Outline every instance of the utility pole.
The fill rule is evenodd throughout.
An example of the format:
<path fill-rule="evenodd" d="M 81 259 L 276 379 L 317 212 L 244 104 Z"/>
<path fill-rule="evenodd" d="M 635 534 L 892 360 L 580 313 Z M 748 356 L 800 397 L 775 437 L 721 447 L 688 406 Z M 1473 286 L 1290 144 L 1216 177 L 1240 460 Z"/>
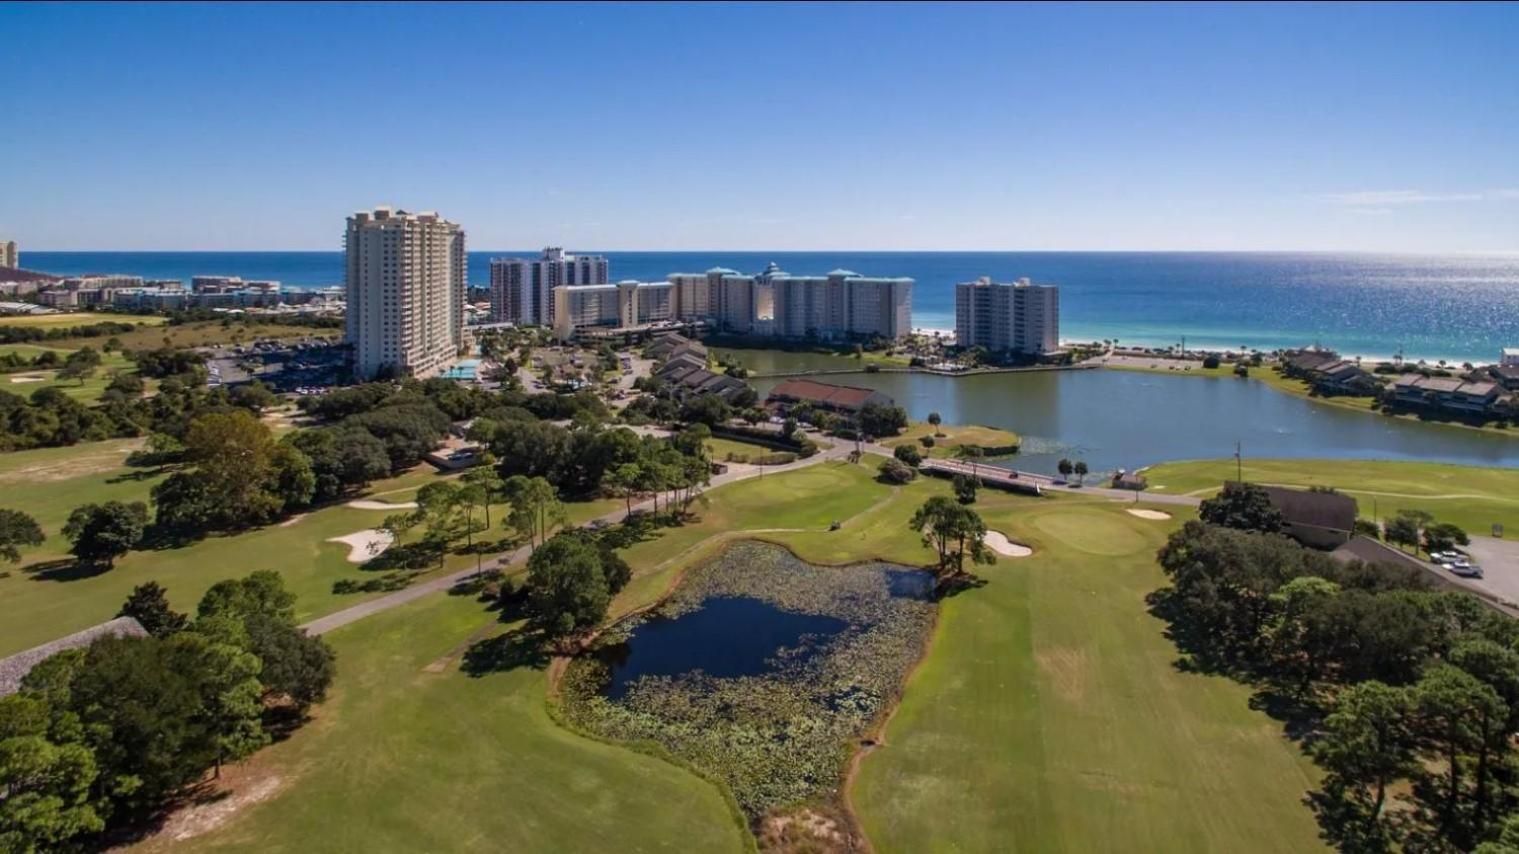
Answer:
<path fill-rule="evenodd" d="M 1243 483 L 1242 472 L 1242 465 L 1241 444 L 1237 439 L 1236 444 L 1236 448 L 1234 456 L 1237 464 L 1237 483 Z"/>

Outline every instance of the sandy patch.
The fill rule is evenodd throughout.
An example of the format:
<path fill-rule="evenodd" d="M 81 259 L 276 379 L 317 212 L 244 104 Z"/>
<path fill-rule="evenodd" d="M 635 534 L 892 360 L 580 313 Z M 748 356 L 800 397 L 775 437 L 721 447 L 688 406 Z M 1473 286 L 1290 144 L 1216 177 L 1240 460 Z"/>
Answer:
<path fill-rule="evenodd" d="M 279 522 L 279 527 L 290 527 L 296 524 L 306 517 L 309 514 L 303 513 L 294 516 L 280 523 Z"/>
<path fill-rule="evenodd" d="M 994 551 L 1002 555 L 1015 558 L 1027 557 L 1033 554 L 1033 550 L 1026 546 L 1010 541 L 1005 534 L 998 531 L 988 530 L 983 538 L 983 542 Z"/>
<path fill-rule="evenodd" d="M 46 381 L 47 377 L 38 376 L 25 375 L 21 376 L 15 376 L 10 378 L 10 383 L 33 383 Z"/>
<path fill-rule="evenodd" d="M 255 781 L 216 800 L 183 809 L 171 816 L 160 832 L 161 836 L 176 841 L 191 839 L 211 831 L 223 824 L 242 808 L 268 799 L 283 787 L 283 777 L 269 776 Z"/>
<path fill-rule="evenodd" d="M 362 499 L 348 502 L 347 507 L 364 510 L 401 510 L 414 509 L 418 506 L 416 502 L 407 502 L 393 503 Z"/>
<path fill-rule="evenodd" d="M 1128 513 L 1137 517 L 1150 520 L 1166 520 L 1172 518 L 1171 514 L 1166 512 L 1140 508 L 1142 509 L 1126 509 Z"/>
<path fill-rule="evenodd" d="M 394 542 L 394 534 L 380 529 L 365 529 L 345 536 L 332 538 L 327 541 L 347 544 L 350 549 L 347 560 L 354 563 L 363 563 L 384 552 Z"/>

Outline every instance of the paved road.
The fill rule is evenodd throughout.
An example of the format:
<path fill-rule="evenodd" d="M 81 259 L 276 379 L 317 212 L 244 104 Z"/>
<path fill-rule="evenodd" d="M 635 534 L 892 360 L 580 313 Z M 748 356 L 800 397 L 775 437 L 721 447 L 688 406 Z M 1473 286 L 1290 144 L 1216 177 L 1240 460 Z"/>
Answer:
<path fill-rule="evenodd" d="M 311 621 L 301 626 L 310 634 L 323 634 L 377 613 L 392 609 L 425 596 L 446 591 L 475 575 L 478 569 L 472 567 L 425 581 L 399 591 L 375 598 Z M 791 471 L 828 461 L 844 459 L 853 448 L 836 446 L 812 457 L 781 466 L 762 467 L 747 465 L 731 464 L 727 472 L 712 477 L 708 490 L 732 483 L 762 476 L 767 471 L 772 474 Z M 501 569 L 526 560 L 531 551 L 526 546 L 487 558 L 480 566 L 486 571 Z M 603 515 L 595 520 L 610 524 L 621 519 L 626 513 L 625 507 Z M 652 509 L 653 499 L 633 504 L 635 510 Z"/>

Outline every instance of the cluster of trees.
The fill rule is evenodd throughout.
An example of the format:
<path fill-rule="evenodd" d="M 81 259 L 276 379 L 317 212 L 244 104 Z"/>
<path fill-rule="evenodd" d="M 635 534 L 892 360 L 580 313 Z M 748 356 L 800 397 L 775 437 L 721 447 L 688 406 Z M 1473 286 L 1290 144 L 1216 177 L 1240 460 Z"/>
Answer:
<path fill-rule="evenodd" d="M 318 638 L 308 636 L 294 625 L 292 598 L 275 572 L 258 572 L 244 579 L 219 582 L 206 593 L 193 620 L 170 609 L 162 588 L 152 583 L 134 589 L 121 614 L 139 619 L 150 636 L 101 639 L 84 649 L 61 652 L 36 666 L 25 678 L 19 693 L 0 699 L 0 845 L 9 852 L 99 847 L 99 835 L 108 828 L 133 825 L 153 815 L 173 796 L 228 761 L 245 757 L 269 742 L 271 729 L 299 719 L 308 707 L 323 698 L 333 676 L 333 652 Z"/>
<path fill-rule="evenodd" d="M 1470 539 L 1465 530 L 1452 523 L 1437 522 L 1432 514 L 1418 510 L 1401 510 L 1384 524 L 1383 537 L 1388 542 L 1409 548 L 1422 548 L 1429 554 L 1450 550 L 1458 546 L 1469 545 Z"/>
<path fill-rule="evenodd" d="M 266 524 L 309 504 L 315 494 L 316 477 L 309 458 L 292 442 L 277 442 L 267 426 L 245 409 L 204 414 L 192 421 L 184 437 L 182 460 L 188 465 L 153 487 L 151 495 L 156 509 L 156 524 L 165 532 L 185 537 L 215 530 L 236 530 Z"/>
<path fill-rule="evenodd" d="M 1084 461 L 1078 460 L 1074 462 L 1065 458 L 1061 458 L 1057 464 L 1057 470 L 1063 478 L 1069 478 L 1074 474 L 1078 479 L 1078 484 L 1084 484 L 1084 478 L 1089 474 L 1089 467 Z"/>
<path fill-rule="evenodd" d="M 130 332 L 138 327 L 138 324 L 110 321 L 105 321 L 97 323 L 65 327 L 10 325 L 0 326 L 0 344 L 32 343 L 43 341 L 56 341 L 65 339 L 113 336 Z"/>
<path fill-rule="evenodd" d="M 604 537 L 577 529 L 558 533 L 535 550 L 529 559 L 527 581 L 528 587 L 527 608 L 530 624 L 546 636 L 564 642 L 571 640 L 598 626 L 605 618 L 613 598 L 631 579 L 631 569 L 616 553 Z"/>
<path fill-rule="evenodd" d="M 909 521 L 909 527 L 922 535 L 924 545 L 935 550 L 937 555 L 936 570 L 942 584 L 964 574 L 967 559 L 973 564 L 992 564 L 996 560 L 984 542 L 987 527 L 978 513 L 963 504 L 944 496 L 934 496 L 925 501 Z"/>
<path fill-rule="evenodd" d="M 1465 850 L 1500 837 L 1505 821 L 1519 813 L 1519 764 L 1512 747 L 1519 728 L 1519 625 L 1462 592 L 1432 590 L 1418 570 L 1356 562 L 1344 564 L 1278 534 L 1203 521 L 1187 523 L 1160 551 L 1159 560 L 1173 586 L 1157 599 L 1173 626 L 1179 644 L 1202 664 L 1255 682 L 1294 701 L 1311 723 L 1326 710 L 1310 740 L 1312 754 L 1327 773 L 1321 787 L 1309 797 L 1327 840 L 1346 851 Z M 1236 493 L 1238 507 L 1221 517 L 1240 523 L 1251 513 L 1248 490 Z M 1218 518 L 1226 512 L 1217 505 L 1207 515 Z M 1254 524 L 1271 528 L 1268 514 Z"/>

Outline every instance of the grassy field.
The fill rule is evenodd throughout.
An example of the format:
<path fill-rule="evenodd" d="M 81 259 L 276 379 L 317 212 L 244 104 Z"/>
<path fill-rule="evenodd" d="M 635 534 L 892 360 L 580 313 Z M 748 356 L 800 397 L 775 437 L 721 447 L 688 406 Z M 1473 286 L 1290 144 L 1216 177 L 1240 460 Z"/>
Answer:
<path fill-rule="evenodd" d="M 1312 767 L 1272 720 L 1249 708 L 1249 689 L 1221 678 L 1182 673 L 1173 666 L 1177 653 L 1145 608 L 1144 596 L 1164 583 L 1152 555 L 1176 522 L 1141 521 L 1112 504 L 1075 499 L 1037 500 L 998 496 L 977 503 L 991 527 L 1035 548 L 1035 556 L 980 569 L 988 585 L 945 600 L 929 656 L 909 683 L 904 701 L 885 732 L 885 745 L 863 760 L 853 802 L 877 851 L 988 850 L 1300 851 L 1320 849 L 1315 821 L 1299 799 L 1313 785 Z M 901 520 L 917 500 L 881 512 Z M 807 542 L 797 542 L 804 557 L 815 558 Z"/>
<path fill-rule="evenodd" d="M 726 460 L 730 454 L 742 457 L 753 457 L 779 453 L 779 449 L 753 443 L 740 441 L 722 437 L 714 437 L 706 442 L 706 449 L 711 460 L 720 462 Z"/>
<path fill-rule="evenodd" d="M 174 607 L 189 611 L 213 583 L 261 569 L 278 569 L 298 599 L 298 617 L 304 620 L 330 613 L 381 593 L 334 593 L 331 586 L 340 579 L 366 581 L 377 574 L 347 560 L 348 546 L 326 540 L 377 526 L 393 511 L 356 509 L 342 505 L 326 507 L 273 526 L 231 536 L 214 536 L 176 549 L 129 552 L 110 571 L 85 575 L 67 557 L 68 542 L 60 534 L 69 512 L 82 504 L 109 500 L 146 501 L 152 485 L 165 475 L 160 471 L 127 469 L 123 459 L 141 440 L 122 440 L 59 448 L 0 454 L 0 506 L 22 509 L 36 518 L 49 538 L 42 546 L 23 551 L 23 564 L 0 578 L 0 657 L 112 618 L 133 587 L 151 579 L 167 587 Z M 425 465 L 409 473 L 373 484 L 371 496 L 392 503 L 407 502 L 421 485 L 437 475 Z M 578 524 L 615 510 L 623 504 L 615 498 L 567 505 L 571 522 Z M 416 578 L 473 566 L 473 555 L 449 554 L 441 568 L 417 571 Z M 494 504 L 491 519 L 497 527 L 485 537 L 498 540 L 510 533 L 500 528 L 506 507 Z"/>
<path fill-rule="evenodd" d="M 267 799 L 244 808 L 213 832 L 179 842 L 179 850 L 271 852 L 340 851 L 742 851 L 743 833 L 716 786 L 664 761 L 574 735 L 554 724 L 546 709 L 545 671 L 528 665 L 472 678 L 459 671 L 461 644 L 481 630 L 494 634 L 506 629 L 470 597 L 430 597 L 335 632 L 328 637 L 337 650 L 339 671 L 331 698 L 317 710 L 317 719 L 286 742 L 273 746 L 233 772 L 244 776 L 243 790 L 265 791 Z M 152 852 L 176 847 L 162 836 L 141 848 Z"/>
<path fill-rule="evenodd" d="M 141 316 L 112 313 L 90 312 L 63 312 L 55 314 L 0 316 L 0 326 L 35 327 L 51 328 L 81 326 L 104 322 L 115 322 L 154 325 L 159 325 L 167 322 L 167 318 L 156 316 Z"/>
<path fill-rule="evenodd" d="M 25 369 L 0 375 L 0 388 L 18 395 L 29 396 L 38 389 L 51 387 L 60 389 L 68 396 L 86 403 L 96 402 L 110 383 L 113 373 L 136 371 L 135 365 L 117 352 L 101 352 L 101 363 L 92 376 L 83 380 L 58 380 L 56 369 L 41 370 Z M 62 358 L 76 349 L 20 344 L 0 345 L 0 353 L 14 352 L 32 358 L 45 350 L 53 350 Z M 156 387 L 156 380 L 147 380 L 146 384 L 148 391 Z"/>
<path fill-rule="evenodd" d="M 913 421 L 900 436 L 880 441 L 884 446 L 893 447 L 905 444 L 916 445 L 930 457 L 944 458 L 953 456 L 954 448 L 964 444 L 977 445 L 983 447 L 1002 447 L 1018 445 L 1022 441 L 1016 433 L 998 428 L 975 425 L 956 425 L 942 424 L 936 429 L 926 422 Z M 935 446 L 930 449 L 923 448 L 919 440 L 927 436 L 935 436 Z"/>
<path fill-rule="evenodd" d="M 1181 673 L 1161 623 L 1145 612 L 1144 595 L 1164 583 L 1152 554 L 1176 523 L 1135 519 L 1120 505 L 1084 498 L 1026 499 L 985 490 L 976 506 L 995 528 L 1036 548 L 1036 556 L 980 568 L 987 585 L 947 599 L 927 657 L 886 733 L 886 744 L 864 759 L 852 800 L 877 850 L 1045 850 L 1290 851 L 1320 849 L 1312 816 L 1298 801 L 1313 780 L 1311 767 L 1271 719 L 1249 709 L 1247 688 L 1221 678 Z M 738 850 L 746 843 L 716 788 L 684 770 L 634 751 L 582 739 L 554 726 L 545 708 L 546 679 L 539 665 L 519 662 L 475 678 L 460 669 L 467 643 L 506 630 L 469 599 L 439 595 L 360 622 L 330 636 L 339 653 L 339 680 L 315 723 L 231 772 L 240 792 L 220 825 L 177 844 L 184 850 Z M 948 488 L 934 479 L 895 489 L 873 481 L 870 466 L 830 463 L 713 490 L 695 521 L 625 550 L 636 578 L 615 604 L 618 613 L 657 600 L 680 573 L 735 537 L 757 536 L 786 544 L 812 563 L 839 564 L 879 556 L 915 564 L 931 558 L 905 521 L 925 498 Z M 148 850 L 176 847 L 162 836 Z"/>
<path fill-rule="evenodd" d="M 1374 512 L 1383 519 L 1402 509 L 1420 509 L 1434 514 L 1438 520 L 1456 523 L 1472 533 L 1487 534 L 1493 522 L 1501 523 L 1510 531 L 1519 531 L 1519 470 L 1398 461 L 1300 460 L 1248 460 L 1242 469 L 1246 481 L 1303 487 L 1328 485 L 1357 498 L 1360 514 L 1370 519 Z M 1168 463 L 1156 466 L 1145 472 L 1154 490 L 1175 494 L 1212 494 L 1225 480 L 1237 477 L 1233 459 Z"/>

